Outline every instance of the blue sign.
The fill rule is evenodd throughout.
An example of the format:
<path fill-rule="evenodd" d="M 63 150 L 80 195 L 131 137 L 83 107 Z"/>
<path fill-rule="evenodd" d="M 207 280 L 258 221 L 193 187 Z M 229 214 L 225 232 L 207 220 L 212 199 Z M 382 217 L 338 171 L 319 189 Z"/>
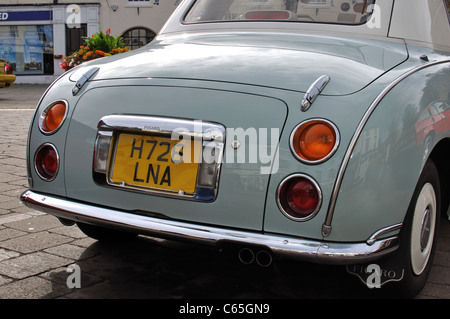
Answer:
<path fill-rule="evenodd" d="M 52 11 L 47 10 L 45 11 L 29 11 L 1 12 L 0 10 L 0 22 L 9 21 L 44 21 L 52 20 Z"/>

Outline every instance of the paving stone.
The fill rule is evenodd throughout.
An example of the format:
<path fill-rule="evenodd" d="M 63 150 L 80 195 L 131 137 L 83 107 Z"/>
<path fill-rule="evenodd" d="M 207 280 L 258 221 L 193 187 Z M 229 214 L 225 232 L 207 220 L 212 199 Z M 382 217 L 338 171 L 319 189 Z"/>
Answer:
<path fill-rule="evenodd" d="M 68 237 L 43 231 L 44 232 L 33 233 L 22 236 L 18 238 L 14 238 L 4 241 L 0 242 L 0 246 L 7 249 L 12 250 L 25 254 L 33 252 L 38 251 L 72 241 L 73 239 Z"/>
<path fill-rule="evenodd" d="M 6 277 L 0 275 L 0 286 L 4 285 L 13 281 L 14 280 L 10 278 L 6 278 Z"/>
<path fill-rule="evenodd" d="M 52 233 L 56 233 L 62 235 L 77 239 L 81 239 L 86 238 L 86 235 L 75 225 L 73 226 L 63 226 L 55 228 L 53 228 L 50 230 Z M 91 244 L 94 241 L 90 241 Z"/>
<path fill-rule="evenodd" d="M 0 262 L 0 275 L 10 277 L 16 279 L 21 279 L 39 274 L 48 271 L 52 269 L 61 267 L 65 265 L 68 265 L 74 261 L 65 258 L 42 252 L 35 252 L 35 253 L 19 256 L 19 257 L 10 259 Z"/>
<path fill-rule="evenodd" d="M 14 252 L 15 251 L 10 251 L 3 249 L 0 248 L 0 261 L 6 260 L 12 258 L 20 256 L 20 253 Z"/>
<path fill-rule="evenodd" d="M 450 274 L 449 267 L 446 267 L 435 265 L 432 268 L 428 281 L 430 283 L 434 283 L 448 285 L 450 286 Z"/>
<path fill-rule="evenodd" d="M 59 297 L 66 294 L 71 291 L 65 286 L 36 276 L 36 277 L 25 278 L 25 279 L 16 281 L 0 286 L 0 299 L 51 299 Z"/>
<path fill-rule="evenodd" d="M 430 283 L 426 285 L 417 298 L 418 299 L 450 299 L 450 287 L 449 285 L 445 285 L 434 283 Z"/>
<path fill-rule="evenodd" d="M 59 227 L 61 224 L 57 218 L 53 216 L 49 215 L 42 215 L 22 220 L 13 222 L 5 224 L 4 225 L 11 228 L 24 231 L 33 232 L 37 232 L 45 230 L 48 230 L 52 228 Z"/>
<path fill-rule="evenodd" d="M 0 242 L 5 240 L 13 238 L 17 238 L 23 236 L 27 234 L 28 233 L 24 232 L 13 229 L 3 227 L 3 229 L 0 229 Z"/>
<path fill-rule="evenodd" d="M 1 216 L 0 217 L 0 225 L 6 224 L 14 222 L 21 220 L 28 219 L 32 217 L 32 216 L 24 214 L 23 214 L 12 213 Z"/>
<path fill-rule="evenodd" d="M 77 246 L 70 244 L 64 244 L 62 245 L 50 248 L 44 250 L 45 252 L 63 257 L 77 261 L 89 258 L 94 256 L 99 253 L 93 250 L 89 250 L 82 247 Z"/>

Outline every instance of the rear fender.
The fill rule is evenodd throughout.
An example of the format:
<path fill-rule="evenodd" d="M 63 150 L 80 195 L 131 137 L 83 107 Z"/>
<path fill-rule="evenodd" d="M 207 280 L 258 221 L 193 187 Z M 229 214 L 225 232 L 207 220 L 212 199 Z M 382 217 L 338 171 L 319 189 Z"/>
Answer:
<path fill-rule="evenodd" d="M 340 170 L 345 172 L 337 195 L 334 209 L 331 201 L 328 217 L 332 216 L 331 229 L 328 239 L 339 241 L 359 241 L 384 228 L 402 223 L 421 171 L 431 152 L 425 139 L 419 138 L 418 124 L 421 120 L 421 116 L 431 103 L 441 100 L 449 103 L 448 82 L 450 75 L 450 63 L 447 61 L 420 68 L 406 75 L 393 84 L 376 106 L 364 126 L 353 148 L 347 151 L 349 158 L 348 165 Z M 432 147 L 441 140 L 450 137 L 450 120 L 438 131 L 437 126 L 432 120 L 426 130 L 435 132 L 432 136 Z"/>

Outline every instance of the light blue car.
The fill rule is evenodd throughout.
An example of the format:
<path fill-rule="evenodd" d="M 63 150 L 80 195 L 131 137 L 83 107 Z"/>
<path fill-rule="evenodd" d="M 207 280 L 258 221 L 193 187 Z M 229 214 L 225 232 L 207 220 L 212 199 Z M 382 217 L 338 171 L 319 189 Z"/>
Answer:
<path fill-rule="evenodd" d="M 28 147 L 28 172 L 30 188 L 20 198 L 28 206 L 56 216 L 66 225 L 76 223 L 87 235 L 100 240 L 124 240 L 137 234 L 196 242 L 219 247 L 236 246 L 242 263 L 269 266 L 275 256 L 319 263 L 344 265 L 370 287 L 391 286 L 407 296 L 415 296 L 425 284 L 432 264 L 438 221 L 448 211 L 450 184 L 450 28 L 447 0 L 184 0 L 178 7 L 155 40 L 141 49 L 86 63 L 66 73 L 51 85 L 40 101 L 30 129 Z"/>

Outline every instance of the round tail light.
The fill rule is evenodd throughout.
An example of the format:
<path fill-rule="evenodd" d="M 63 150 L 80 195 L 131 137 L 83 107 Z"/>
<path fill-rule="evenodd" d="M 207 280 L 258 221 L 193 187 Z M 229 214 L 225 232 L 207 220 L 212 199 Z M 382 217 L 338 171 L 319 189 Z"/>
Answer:
<path fill-rule="evenodd" d="M 58 153 L 56 149 L 53 145 L 49 144 L 43 144 L 37 151 L 35 155 L 34 162 L 35 169 L 37 173 L 42 179 L 46 181 L 50 181 L 54 179 L 58 171 L 59 165 L 59 158 Z"/>
<path fill-rule="evenodd" d="M 309 176 L 302 174 L 296 174 L 288 177 L 281 182 L 278 188 L 277 195 L 278 206 L 283 213 L 289 218 L 296 221 L 305 221 L 311 219 L 316 215 L 320 208 L 322 200 L 322 193 L 317 183 Z"/>
<path fill-rule="evenodd" d="M 57 101 L 47 106 L 41 114 L 39 121 L 39 127 L 41 131 L 45 134 L 53 134 L 59 129 L 63 122 L 66 116 L 68 108 L 67 102 L 63 101 Z"/>
<path fill-rule="evenodd" d="M 10 65 L 6 64 L 5 65 L 5 70 L 6 74 L 8 74 L 12 75 L 13 73 L 13 69 Z"/>
<path fill-rule="evenodd" d="M 293 154 L 301 161 L 310 164 L 314 164 L 323 162 L 332 156 L 337 149 L 339 142 L 339 134 L 335 125 L 328 121 L 319 119 L 314 120 L 308 120 L 298 125 L 292 132 L 290 141 Z"/>

